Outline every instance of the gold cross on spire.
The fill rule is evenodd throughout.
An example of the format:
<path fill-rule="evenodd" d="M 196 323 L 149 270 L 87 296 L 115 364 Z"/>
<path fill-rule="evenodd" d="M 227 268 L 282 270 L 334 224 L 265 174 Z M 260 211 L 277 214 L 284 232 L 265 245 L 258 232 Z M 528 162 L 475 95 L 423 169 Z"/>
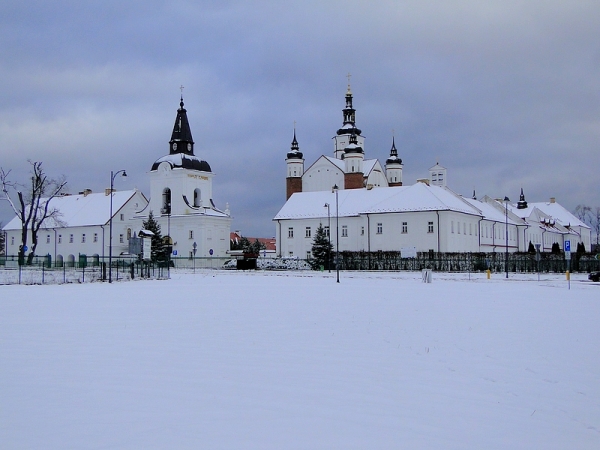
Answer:
<path fill-rule="evenodd" d="M 182 85 L 180 85 L 181 96 L 182 98 L 184 86 Z"/>

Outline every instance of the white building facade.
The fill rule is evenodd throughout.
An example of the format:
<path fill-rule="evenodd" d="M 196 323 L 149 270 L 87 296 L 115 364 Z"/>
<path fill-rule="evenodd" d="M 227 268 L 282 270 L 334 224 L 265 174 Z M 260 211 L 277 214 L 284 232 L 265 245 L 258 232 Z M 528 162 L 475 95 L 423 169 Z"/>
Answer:
<path fill-rule="evenodd" d="M 195 147 L 184 104 L 181 98 L 169 146 L 169 153 L 154 162 L 150 171 L 151 196 L 147 206 L 135 215 L 138 230 L 142 228 L 142 222 L 148 218 L 150 210 L 160 226 L 162 235 L 171 238 L 172 257 L 185 257 L 192 258 L 195 242 L 197 247 L 195 257 L 226 257 L 229 250 L 229 241 L 231 218 L 228 206 L 222 210 L 216 207 L 213 200 L 213 181 L 214 175 L 209 164 L 194 154 Z"/>
<path fill-rule="evenodd" d="M 110 228 L 110 206 L 111 194 L 109 188 L 103 193 L 92 193 L 88 190 L 76 195 L 65 195 L 53 198 L 49 204 L 49 208 L 56 208 L 60 213 L 56 219 L 50 218 L 45 220 L 38 234 L 38 245 L 34 253 L 38 256 L 49 256 L 60 267 L 63 263 L 70 266 L 79 260 L 79 255 L 86 255 L 89 263 L 97 262 L 109 256 Z M 112 219 L 112 252 L 114 257 L 128 252 L 128 240 L 135 232 L 135 223 L 131 220 L 136 211 L 146 206 L 148 202 L 144 195 L 138 190 L 112 191 L 113 214 Z M 21 223 L 18 217 L 14 217 L 4 228 L 7 238 L 6 247 L 8 256 L 17 256 L 21 242 Z M 27 240 L 29 248 L 31 248 L 31 231 Z"/>

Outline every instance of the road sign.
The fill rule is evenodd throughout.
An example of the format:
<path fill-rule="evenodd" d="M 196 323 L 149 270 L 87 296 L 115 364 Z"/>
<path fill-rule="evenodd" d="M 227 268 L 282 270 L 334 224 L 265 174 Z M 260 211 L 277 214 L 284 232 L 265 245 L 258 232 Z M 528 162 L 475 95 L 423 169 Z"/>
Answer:
<path fill-rule="evenodd" d="M 570 261 L 571 257 L 571 252 L 567 250 L 565 252 L 565 259 L 568 261 Z"/>
<path fill-rule="evenodd" d="M 565 252 L 569 252 L 571 251 L 570 244 L 570 240 L 566 240 L 564 243 L 564 248 Z"/>
<path fill-rule="evenodd" d="M 193 254 L 195 255 L 197 251 L 197 244 L 195 241 L 193 244 Z"/>
<path fill-rule="evenodd" d="M 214 252 L 213 253 L 213 249 L 210 249 L 209 252 L 210 255 L 212 256 Z"/>
<path fill-rule="evenodd" d="M 23 251 L 26 252 L 28 251 L 28 246 L 25 245 L 23 248 Z"/>

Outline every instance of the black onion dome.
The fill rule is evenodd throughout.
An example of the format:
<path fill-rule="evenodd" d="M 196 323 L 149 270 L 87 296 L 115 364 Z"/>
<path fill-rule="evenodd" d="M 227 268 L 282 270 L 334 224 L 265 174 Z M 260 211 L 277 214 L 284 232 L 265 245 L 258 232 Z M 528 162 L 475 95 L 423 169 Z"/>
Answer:
<path fill-rule="evenodd" d="M 291 146 L 291 151 L 287 153 L 287 159 L 302 159 L 303 157 L 303 153 L 299 151 L 299 146 L 296 137 L 295 129 L 293 139 Z"/>
<path fill-rule="evenodd" d="M 172 154 L 164 156 L 153 163 L 151 171 L 156 171 L 159 165 L 163 162 L 169 163 L 172 169 L 177 168 L 181 168 L 198 171 L 207 172 L 212 172 L 209 163 L 194 156 L 192 156 L 182 153 Z"/>
<path fill-rule="evenodd" d="M 355 133 L 352 133 L 350 138 L 349 141 L 349 145 L 344 149 L 344 153 L 346 154 L 351 153 L 364 153 L 364 152 L 363 148 L 358 145 L 358 143 L 357 138 Z"/>
<path fill-rule="evenodd" d="M 386 160 L 386 164 L 393 164 L 397 163 L 398 164 L 402 164 L 402 160 L 398 156 L 397 150 L 395 146 L 395 140 L 393 137 L 392 149 L 391 147 L 390 153 L 390 157 Z"/>

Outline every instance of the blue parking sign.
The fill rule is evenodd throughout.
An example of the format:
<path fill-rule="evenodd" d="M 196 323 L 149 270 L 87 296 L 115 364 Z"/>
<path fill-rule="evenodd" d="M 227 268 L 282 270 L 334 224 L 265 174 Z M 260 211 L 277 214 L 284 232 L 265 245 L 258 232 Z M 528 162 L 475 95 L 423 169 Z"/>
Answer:
<path fill-rule="evenodd" d="M 570 240 L 566 240 L 564 243 L 564 251 L 569 251 L 569 252 L 571 251 L 570 246 Z"/>

